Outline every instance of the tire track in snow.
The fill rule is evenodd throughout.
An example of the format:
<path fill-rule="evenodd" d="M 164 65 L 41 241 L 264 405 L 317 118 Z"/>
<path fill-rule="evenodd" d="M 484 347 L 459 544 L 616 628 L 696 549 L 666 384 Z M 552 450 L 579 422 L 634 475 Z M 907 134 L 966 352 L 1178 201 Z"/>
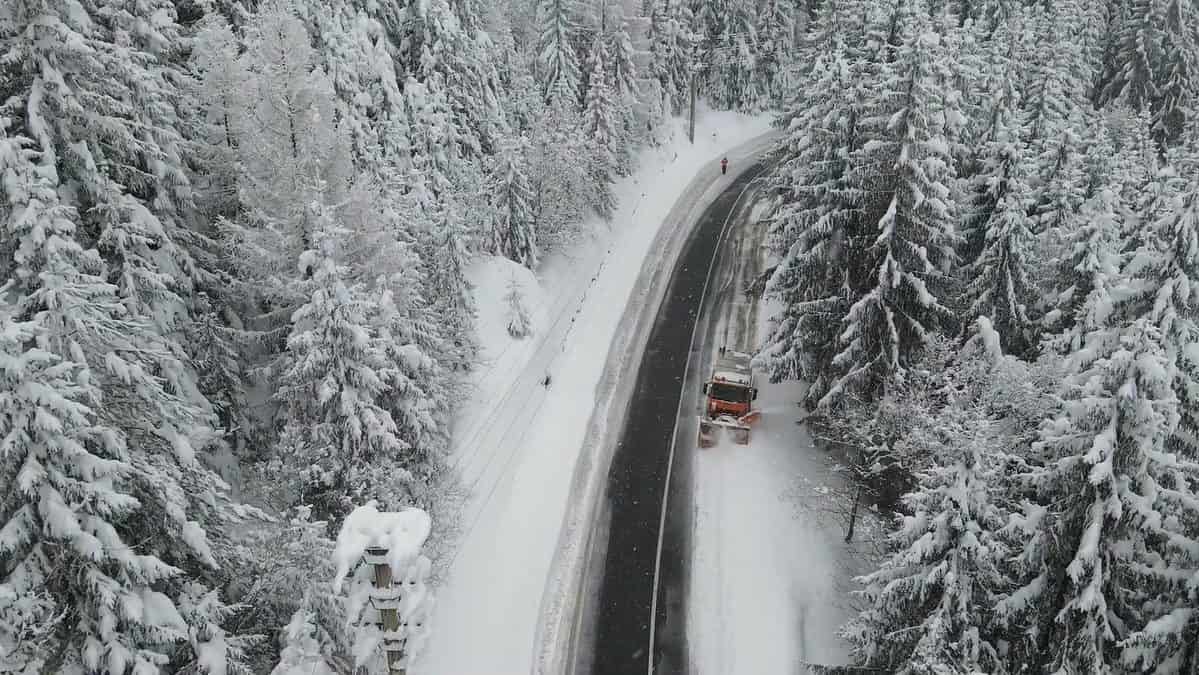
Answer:
<path fill-rule="evenodd" d="M 480 436 L 493 428 L 500 415 L 506 410 L 511 399 L 521 382 L 521 375 L 536 380 L 538 371 L 527 367 L 543 352 L 546 345 L 556 341 L 551 338 L 561 337 L 556 330 L 567 315 L 566 309 L 581 300 L 591 282 L 587 280 L 586 266 L 578 265 L 572 268 L 580 271 L 574 277 L 574 283 L 566 286 L 557 296 L 550 315 L 554 319 L 542 332 L 533 356 L 526 362 L 516 359 L 509 360 L 510 367 L 502 371 L 492 370 L 476 385 L 476 391 L 485 393 L 492 388 L 480 386 L 494 374 L 505 375 L 514 381 L 511 387 L 506 388 L 500 401 L 491 407 L 480 406 L 479 421 L 470 425 L 471 431 L 463 433 L 463 440 L 454 443 L 456 462 L 450 467 L 463 476 L 481 452 Z M 516 343 L 511 341 L 497 359 L 501 358 Z"/>
<path fill-rule="evenodd" d="M 464 469 L 459 475 L 465 483 L 469 482 L 468 492 L 470 496 L 463 510 L 464 539 L 472 534 L 484 511 L 498 493 L 498 489 L 513 466 L 513 461 L 519 454 L 524 440 L 537 417 L 550 388 L 541 384 L 542 373 L 549 373 L 554 362 L 559 355 L 592 286 L 601 273 L 612 250 L 609 245 L 589 279 L 585 271 L 575 278 L 580 280 L 575 293 L 571 293 L 540 342 L 534 355 L 525 363 L 515 366 L 523 369 L 514 386 L 510 387 L 497 405 L 475 441 L 479 449 L 485 446 L 493 448 L 481 468 L 468 474 Z M 488 472 L 502 453 L 506 456 L 494 472 Z M 495 424 L 505 412 L 511 417 L 506 424 Z M 507 443 L 517 429 L 520 433 L 513 443 Z M 450 560 L 451 568 L 457 557 L 460 546 Z M 572 304 L 576 307 L 574 311 L 567 311 Z M 532 364 L 540 364 L 541 368 L 533 368 Z M 498 432 L 494 443 L 489 443 Z M 584 265 L 575 268 L 586 270 Z M 479 456 L 477 450 L 471 457 Z"/>

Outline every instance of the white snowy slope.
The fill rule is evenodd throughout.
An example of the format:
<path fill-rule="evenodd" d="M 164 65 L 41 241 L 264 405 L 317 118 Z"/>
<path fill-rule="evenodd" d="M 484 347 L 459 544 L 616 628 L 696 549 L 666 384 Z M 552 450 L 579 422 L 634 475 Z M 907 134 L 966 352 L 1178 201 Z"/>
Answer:
<path fill-rule="evenodd" d="M 663 222 L 677 202 L 707 203 L 729 179 L 719 175 L 718 159 L 732 150 L 769 131 L 770 117 L 701 111 L 694 147 L 679 128 L 673 145 L 642 153 L 639 172 L 616 185 L 620 204 L 606 236 L 582 243 L 569 253 L 551 255 L 539 271 L 540 287 L 527 293 L 535 333 L 524 341 L 513 342 L 501 328 L 503 319 L 488 312 L 507 312 L 501 301 L 508 282 L 478 287 L 485 364 L 477 375 L 475 396 L 464 407 L 456 425 L 452 460 L 471 493 L 461 522 L 462 531 L 445 585 L 439 589 L 428 648 L 411 671 L 416 675 L 515 675 L 532 671 L 542 599 L 556 556 L 565 511 L 581 496 L 570 489 L 611 345 L 645 263 L 662 253 L 653 245 L 662 228 L 690 228 L 691 222 Z M 474 278 L 477 282 L 506 275 L 496 261 L 483 261 Z M 702 170 L 710 171 L 710 178 L 693 181 Z M 547 373 L 553 378 L 548 389 L 541 384 Z"/>
<path fill-rule="evenodd" d="M 758 404 L 763 414 L 752 430 L 749 446 L 737 446 L 725 437 L 715 448 L 699 449 L 693 439 L 680 443 L 675 450 L 694 452 L 693 489 L 694 511 L 687 627 L 690 672 L 696 675 L 765 675 L 802 673 L 801 663 L 848 664 L 847 648 L 836 636 L 837 628 L 851 616 L 850 579 L 863 570 L 861 552 L 844 542 L 844 522 L 829 488 L 843 484 L 831 461 L 815 447 L 805 427 L 795 424 L 801 416 L 802 383 L 771 384 L 760 378 Z M 718 295 L 707 344 L 701 353 L 714 355 L 722 342 L 744 351 L 755 351 L 772 308 L 740 292 L 764 268 L 763 225 L 748 217 L 730 234 L 727 252 L 735 262 L 712 285 L 732 289 Z M 699 414 L 698 403 L 694 409 L 684 407 L 685 414 Z M 685 393 L 698 402 L 701 398 L 698 391 Z"/>

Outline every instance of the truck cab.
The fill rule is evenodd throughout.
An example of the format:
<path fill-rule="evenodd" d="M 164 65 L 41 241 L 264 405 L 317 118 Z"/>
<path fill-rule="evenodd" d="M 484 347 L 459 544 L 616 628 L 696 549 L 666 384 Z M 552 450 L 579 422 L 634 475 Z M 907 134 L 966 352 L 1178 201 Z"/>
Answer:
<path fill-rule="evenodd" d="M 714 444 L 716 427 L 724 427 L 733 430 L 736 442 L 740 444 L 748 443 L 749 423 L 756 417 L 752 403 L 757 397 L 757 390 L 754 384 L 750 355 L 723 349 L 714 366 L 710 377 L 703 387 L 706 400 L 704 415 L 700 418 L 700 447 L 709 447 Z"/>

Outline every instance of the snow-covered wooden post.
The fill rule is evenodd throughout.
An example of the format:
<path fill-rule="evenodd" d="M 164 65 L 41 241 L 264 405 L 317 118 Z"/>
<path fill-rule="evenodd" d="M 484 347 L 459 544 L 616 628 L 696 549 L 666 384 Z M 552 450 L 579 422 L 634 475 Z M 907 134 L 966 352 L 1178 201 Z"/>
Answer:
<path fill-rule="evenodd" d="M 372 605 L 379 611 L 381 627 L 384 633 L 383 642 L 389 671 L 403 675 L 405 670 L 401 665 L 403 654 L 403 638 L 393 637 L 399 634 L 400 623 L 398 610 L 401 594 L 401 589 L 392 585 L 392 569 L 388 559 L 388 549 L 378 547 L 370 547 L 365 550 L 364 561 L 373 568 L 372 578 L 373 586 L 371 594 Z"/>
<path fill-rule="evenodd" d="M 431 518 L 423 510 L 412 508 L 393 513 L 377 511 L 373 501 L 354 510 L 346 520 L 339 534 L 335 553 L 338 569 L 334 584 L 339 591 L 342 581 L 364 561 L 369 568 L 368 604 L 379 614 L 376 624 L 382 632 L 370 637 L 380 642 L 386 656 L 388 672 L 394 675 L 405 675 L 408 666 L 424 643 L 431 598 L 425 585 L 431 562 L 420 552 L 431 530 Z M 359 655 L 373 652 L 377 643 L 364 649 L 354 648 Z"/>

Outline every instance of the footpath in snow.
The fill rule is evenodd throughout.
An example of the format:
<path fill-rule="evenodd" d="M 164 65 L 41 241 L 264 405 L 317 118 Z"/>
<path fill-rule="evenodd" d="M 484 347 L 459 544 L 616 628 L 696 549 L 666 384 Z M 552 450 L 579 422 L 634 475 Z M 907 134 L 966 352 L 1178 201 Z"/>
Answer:
<path fill-rule="evenodd" d="M 570 491 L 610 349 L 627 310 L 644 266 L 665 254 L 654 245 L 663 228 L 690 228 L 691 222 L 667 222 L 680 203 L 700 205 L 713 199 L 728 179 L 719 175 L 718 161 L 727 152 L 731 162 L 749 161 L 750 152 L 732 152 L 769 131 L 770 118 L 700 110 L 694 147 L 688 143 L 683 125 L 677 123 L 673 143 L 641 153 L 639 171 L 616 186 L 620 206 L 610 225 L 595 224 L 596 237 L 570 251 L 549 256 L 534 279 L 529 272 L 498 258 L 482 259 L 473 270 L 484 362 L 475 375 L 474 392 L 456 420 L 451 462 L 469 493 L 444 585 L 438 588 L 429 644 L 411 671 L 416 675 L 519 675 L 534 670 L 543 597 L 558 550 L 564 514 L 581 495 Z M 521 284 L 533 324 L 533 335 L 517 342 L 507 336 L 507 304 L 503 300 L 511 277 Z"/>

